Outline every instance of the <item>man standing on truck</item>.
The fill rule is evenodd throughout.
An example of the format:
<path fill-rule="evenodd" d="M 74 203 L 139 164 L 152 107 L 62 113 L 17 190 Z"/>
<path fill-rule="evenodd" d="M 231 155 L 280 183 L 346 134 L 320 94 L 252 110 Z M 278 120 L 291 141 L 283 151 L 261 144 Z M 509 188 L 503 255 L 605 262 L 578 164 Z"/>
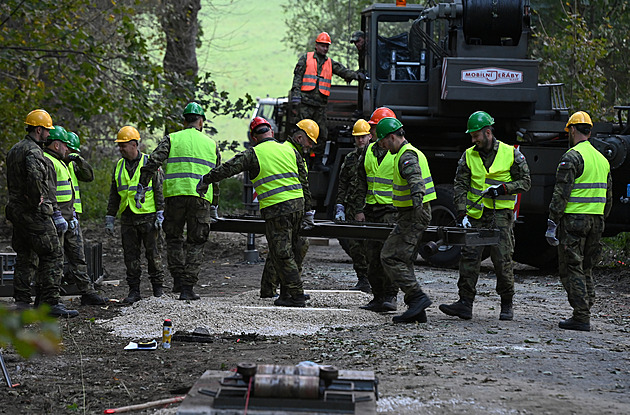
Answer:
<path fill-rule="evenodd" d="M 310 212 L 311 200 L 306 171 L 302 157 L 297 151 L 276 141 L 270 124 L 258 116 L 250 125 L 251 135 L 256 144 L 240 153 L 202 177 L 197 186 L 197 191 L 201 197 L 207 192 L 210 183 L 214 183 L 243 171 L 248 171 L 258 196 L 261 216 L 265 220 L 266 234 L 271 258 L 275 270 L 280 274 L 281 290 L 279 298 L 274 301 L 274 305 L 288 307 L 305 307 L 305 297 L 299 268 L 296 260 L 299 256 L 299 233 L 300 227 L 314 226 L 313 215 L 305 216 L 305 210 Z"/>
<path fill-rule="evenodd" d="M 466 133 L 471 135 L 474 146 L 467 149 L 459 160 L 454 185 L 454 202 L 457 209 L 458 220 L 464 227 L 485 228 L 498 228 L 500 232 L 498 245 L 490 247 L 490 254 L 497 278 L 496 290 L 501 298 L 500 320 L 513 320 L 514 280 L 512 262 L 514 247 L 514 210 L 517 194 L 528 191 L 531 185 L 530 172 L 525 158 L 517 148 L 503 143 L 494 137 L 494 120 L 487 112 L 477 111 L 469 117 Z M 462 246 L 459 269 L 460 273 L 458 282 L 459 300 L 451 304 L 440 304 L 439 309 L 445 314 L 467 320 L 472 318 L 472 310 L 484 247 L 474 247 Z"/>
<path fill-rule="evenodd" d="M 378 140 L 394 157 L 392 202 L 397 211 L 396 224 L 384 244 L 381 253 L 381 261 L 387 275 L 405 294 L 404 300 L 409 308 L 401 315 L 393 317 L 393 323 L 412 323 L 417 321 L 422 323 L 427 321 L 425 310 L 432 302 L 422 289 L 415 276 L 413 263 L 418 251 L 418 245 L 431 219 L 431 207 L 429 202 L 436 199 L 436 193 L 427 160 L 424 154 L 406 141 L 402 123 L 396 118 L 387 117 L 379 121 L 376 129 Z"/>
<path fill-rule="evenodd" d="M 392 203 L 394 156 L 380 144 L 373 142 L 367 146 L 358 162 L 357 172 L 353 181 L 349 204 L 356 210 L 355 219 L 360 222 L 384 223 L 393 224 L 396 210 Z M 373 299 L 365 305 L 360 308 L 376 312 L 396 311 L 398 288 L 384 271 L 381 259 L 381 251 L 383 247 L 383 241 L 367 240 L 366 245 L 366 257 L 368 262 L 367 277 L 371 287 Z M 371 127 L 371 135 L 375 137 L 375 128 L 379 121 L 386 117 L 395 117 L 394 113 L 390 108 L 382 107 L 374 111 L 368 123 Z"/>
<path fill-rule="evenodd" d="M 370 126 L 367 121 L 363 119 L 359 119 L 354 125 L 352 134 L 355 142 L 355 149 L 346 155 L 339 173 L 337 193 L 337 202 L 336 207 L 335 220 L 342 221 L 346 221 L 346 214 L 351 220 L 355 218 L 356 211 L 356 207 L 349 203 L 351 200 L 350 193 L 354 191 L 351 182 L 356 175 L 359 164 L 359 160 L 364 149 L 369 144 L 371 137 L 370 130 Z M 339 238 L 339 243 L 346 253 L 351 257 L 358 280 L 357 284 L 350 289 L 371 293 L 371 289 L 367 274 L 366 240 Z"/>
<path fill-rule="evenodd" d="M 350 43 L 354 44 L 357 50 L 358 54 L 358 65 L 360 73 L 365 74 L 365 60 L 366 44 L 365 33 L 360 30 L 353 32 L 350 39 Z M 357 112 L 359 117 L 363 117 L 363 91 L 365 87 L 365 79 L 359 79 L 358 83 L 357 96 Z"/>
<path fill-rule="evenodd" d="M 564 130 L 568 132 L 570 148 L 559 161 L 553 194 L 549 209 L 548 229 L 545 235 L 549 244 L 558 247 L 560 279 L 567 293 L 569 302 L 573 309 L 573 316 L 559 323 L 560 328 L 569 330 L 590 331 L 590 311 L 595 299 L 592 269 L 599 260 L 601 252 L 601 238 L 604 228 L 604 223 L 612 207 L 612 184 L 609 161 L 588 141 L 593 125 L 590 117 L 586 112 L 578 111 L 571 116 Z"/>
<path fill-rule="evenodd" d="M 303 54 L 299 59 L 295 67 L 293 81 L 290 95 L 292 105 L 297 106 L 297 119 L 313 119 L 319 126 L 319 135 L 318 144 L 312 149 L 315 156 L 313 170 L 318 171 L 326 171 L 330 169 L 323 164 L 323 157 L 326 141 L 328 137 L 326 110 L 331 88 L 332 75 L 335 74 L 348 81 L 365 79 L 365 75 L 346 68 L 340 63 L 326 57 L 331 43 L 331 38 L 327 32 L 322 32 L 316 37 L 315 51 Z"/>
<path fill-rule="evenodd" d="M 159 167 L 166 162 L 163 189 L 165 204 L 163 228 L 166 236 L 168 268 L 174 281 L 173 292 L 182 291 L 178 300 L 197 300 L 201 298 L 192 290 L 198 279 L 203 257 L 203 249 L 210 233 L 210 224 L 218 219 L 217 209 L 219 192 L 218 185 L 213 185 L 213 191 L 200 198 L 196 191 L 196 186 L 202 175 L 219 165 L 221 160 L 218 144 L 211 138 L 202 132 L 206 118 L 203 108 L 197 102 L 189 102 L 182 113 L 185 123 L 183 130 L 166 135 L 151 154 L 149 159 L 140 171 L 140 178 L 136 195 L 136 203 L 141 204 L 149 182 L 154 176 Z M 187 230 L 184 244 L 184 225 Z"/>

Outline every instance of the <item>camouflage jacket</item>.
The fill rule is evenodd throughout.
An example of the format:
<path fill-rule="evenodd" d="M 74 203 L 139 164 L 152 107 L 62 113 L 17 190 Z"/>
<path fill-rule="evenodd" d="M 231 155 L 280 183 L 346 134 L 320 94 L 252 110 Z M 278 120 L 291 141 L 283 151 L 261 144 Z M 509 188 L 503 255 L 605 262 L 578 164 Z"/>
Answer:
<path fill-rule="evenodd" d="M 75 199 L 74 187 L 72 197 L 69 201 L 58 203 L 60 202 L 56 202 L 56 206 L 55 210 L 61 211 L 63 217 L 68 221 L 72 219 L 74 212 L 74 197 Z M 57 179 L 56 171 L 52 162 L 49 160 L 49 168 L 51 171 L 48 177 L 49 184 L 48 185 L 49 189 L 55 189 L 56 194 Z M 63 159 L 55 152 L 47 148 L 44 148 L 44 152 L 50 155 L 58 160 L 63 164 L 67 166 Z"/>
<path fill-rule="evenodd" d="M 522 153 L 515 146 L 514 151 L 514 162 L 510 168 L 510 174 L 513 180 L 506 184 L 507 194 L 515 194 L 527 192 L 531 186 L 531 181 L 529 167 Z M 464 151 L 458 163 L 454 184 L 454 202 L 458 213 L 466 211 L 466 207 L 467 193 L 470 188 L 472 173 L 466 162 L 466 154 Z M 488 153 L 478 152 L 487 170 L 494 162 L 499 146 L 499 141 L 495 138 L 493 141 L 493 146 Z"/>
<path fill-rule="evenodd" d="M 354 179 L 351 183 L 352 190 L 349 194 L 349 205 L 358 213 L 364 213 L 368 207 L 375 214 L 379 214 L 387 212 L 394 212 L 397 210 L 391 205 L 372 205 L 366 206 L 366 197 L 368 188 L 367 183 L 367 174 L 365 170 L 365 156 L 368 150 L 369 146 L 366 146 L 366 148 L 362 150 Z M 379 163 L 379 165 L 387 154 L 387 150 L 375 144 L 371 148 Z"/>
<path fill-rule="evenodd" d="M 94 179 L 94 172 L 92 166 L 82 157 L 77 155 L 77 157 L 69 164 L 69 168 L 73 168 L 74 172 L 76 176 L 77 180 L 84 182 L 92 182 Z"/>
<path fill-rule="evenodd" d="M 141 168 L 140 183 L 141 184 L 146 187 L 151 178 L 154 177 L 159 168 L 168 159 L 171 147 L 170 136 L 166 135 L 151 154 L 148 162 Z M 213 205 L 219 205 L 219 198 L 220 192 L 219 185 L 218 183 L 212 186 L 213 192 Z M 218 143 L 216 143 L 216 153 L 217 159 L 215 168 L 221 164 L 221 157 Z"/>
<path fill-rule="evenodd" d="M 352 182 L 355 181 L 355 177 L 357 173 L 359 162 L 363 149 L 356 148 L 346 155 L 343 163 L 340 169 L 338 180 L 337 199 L 336 203 L 341 204 L 350 209 L 354 208 L 350 202 L 351 199 L 350 194 L 353 190 Z M 354 218 L 349 218 L 350 220 L 354 220 Z"/>
<path fill-rule="evenodd" d="M 109 216 L 116 216 L 120 206 L 121 198 L 117 188 L 116 179 L 116 165 L 113 171 L 106 214 Z M 156 211 L 164 210 L 164 198 L 162 190 L 163 178 L 162 170 L 158 169 L 154 174 L 152 184 Z M 135 214 L 128 206 L 121 214 L 121 222 L 124 224 L 139 224 L 154 220 L 155 214 L 151 213 L 147 214 Z M 143 153 L 139 151 L 137 158 L 131 161 L 125 159 L 124 166 L 127 170 L 129 177 L 133 177 L 138 166 Z"/>
<path fill-rule="evenodd" d="M 582 175 L 584 171 L 584 160 L 580 153 L 573 150 L 565 153 L 560 160 L 557 170 L 556 177 L 556 183 L 554 187 L 552 198 L 549 208 L 549 219 L 559 224 L 563 215 L 576 179 Z M 610 171 L 607 178 L 607 185 L 606 202 L 604 210 L 604 217 L 607 218 L 612 207 L 612 180 Z"/>
<path fill-rule="evenodd" d="M 252 146 L 246 150 L 238 154 L 218 167 L 210 171 L 203 179 L 208 183 L 215 183 L 244 171 L 248 171 L 250 178 L 255 178 L 260 172 L 260 165 Z M 263 219 L 268 219 L 288 214 L 294 212 L 307 210 L 311 210 L 311 196 L 308 183 L 308 179 L 303 159 L 299 153 L 295 151 L 298 175 L 302 188 L 304 194 L 304 198 L 295 199 L 273 205 L 261 210 L 261 215 Z M 274 140 L 270 138 L 262 141 Z"/>
<path fill-rule="evenodd" d="M 301 91 L 302 81 L 306 68 L 307 54 L 305 53 L 299 58 L 294 70 L 294 74 L 291 92 L 291 97 L 301 97 L 301 103 L 306 105 L 315 106 L 326 106 L 328 101 L 328 97 L 320 93 L 317 86 L 312 91 Z M 331 59 L 333 74 L 341 77 L 348 82 L 353 80 L 357 80 L 358 76 L 357 72 L 346 68 L 340 63 L 335 61 L 330 58 L 314 53 L 314 56 L 317 61 L 317 69 L 320 74 L 322 66 L 327 59 Z"/>
<path fill-rule="evenodd" d="M 49 179 L 51 162 L 44 155 L 41 145 L 28 135 L 12 147 L 6 157 L 8 193 L 8 204 L 11 208 L 27 214 L 39 212 L 48 215 L 52 215 L 56 200 L 56 186 L 51 190 L 49 186 Z"/>

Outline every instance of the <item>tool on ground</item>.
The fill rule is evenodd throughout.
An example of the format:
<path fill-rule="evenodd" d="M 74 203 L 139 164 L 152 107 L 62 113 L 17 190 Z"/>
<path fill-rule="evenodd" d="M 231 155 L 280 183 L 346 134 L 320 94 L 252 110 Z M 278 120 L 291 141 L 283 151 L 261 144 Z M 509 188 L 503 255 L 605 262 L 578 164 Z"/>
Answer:
<path fill-rule="evenodd" d="M 173 332 L 173 325 L 171 320 L 169 319 L 165 319 L 163 325 L 162 346 L 162 348 L 166 349 L 170 349 L 171 345 L 171 341 Z"/>
<path fill-rule="evenodd" d="M 153 341 L 141 342 L 130 342 L 126 347 L 125 345 L 124 350 L 156 350 L 158 345 L 156 340 L 151 340 Z"/>
<path fill-rule="evenodd" d="M 183 401 L 186 396 L 178 396 L 176 397 L 170 398 L 133 405 L 116 408 L 106 409 L 104 410 L 104 414 L 111 414 L 127 412 L 145 409 L 154 407 L 159 406 L 165 406 L 174 403 L 178 403 Z"/>
<path fill-rule="evenodd" d="M 11 379 L 7 368 L 1 351 L 0 352 L 0 365 L 2 368 L 3 375 L 8 387 L 13 388 L 19 386 L 19 383 L 15 384 L 13 384 Z"/>

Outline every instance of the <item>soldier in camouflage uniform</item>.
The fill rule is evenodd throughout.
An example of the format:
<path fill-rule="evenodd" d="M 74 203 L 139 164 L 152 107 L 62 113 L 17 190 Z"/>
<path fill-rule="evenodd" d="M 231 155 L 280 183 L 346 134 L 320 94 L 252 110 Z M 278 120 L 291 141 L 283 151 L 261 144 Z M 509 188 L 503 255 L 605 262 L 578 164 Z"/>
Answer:
<path fill-rule="evenodd" d="M 337 191 L 337 199 L 335 220 L 340 221 L 346 221 L 346 215 L 350 220 L 354 220 L 357 208 L 349 203 L 351 199 L 349 193 L 355 191 L 351 184 L 357 174 L 360 156 L 371 139 L 370 126 L 367 121 L 360 119 L 354 124 L 353 131 L 353 136 L 355 140 L 355 149 L 346 155 L 339 174 L 339 181 Z M 357 284 L 350 289 L 371 293 L 371 289 L 367 275 L 366 241 L 364 240 L 339 238 L 340 245 L 351 258 L 353 262 L 353 266 L 358 278 Z"/>
<path fill-rule="evenodd" d="M 356 211 L 354 219 L 360 222 L 382 223 L 393 224 L 396 210 L 392 204 L 393 161 L 395 157 L 379 144 L 375 142 L 368 145 L 361 155 L 358 163 L 357 172 L 352 183 L 353 192 L 349 194 L 349 203 Z M 398 288 L 385 272 L 381 260 L 381 252 L 384 242 L 373 240 L 366 240 L 367 276 L 374 298 L 360 308 L 376 312 L 397 311 L 397 298 Z M 395 117 L 394 113 L 390 108 L 382 107 L 374 111 L 369 121 L 372 139 L 376 139 L 376 126 L 381 119 L 387 116 Z"/>
<path fill-rule="evenodd" d="M 165 162 L 165 177 L 163 187 L 165 202 L 165 214 L 163 226 L 166 237 L 168 266 L 174 281 L 173 293 L 181 290 L 179 300 L 196 300 L 200 298 L 193 290 L 193 286 L 197 283 L 203 257 L 203 250 L 210 231 L 210 224 L 218 219 L 217 209 L 219 193 L 218 184 L 213 185 L 213 191 L 200 198 L 195 189 L 199 180 L 208 170 L 220 165 L 221 159 L 218 145 L 213 139 L 202 133 L 205 114 L 199 103 L 191 102 L 184 109 L 185 126 L 183 130 L 165 136 L 152 153 L 149 160 L 141 169 L 139 188 L 136 197 L 138 201 L 142 200 L 144 190 L 159 168 Z M 187 230 L 185 243 L 183 235 L 185 225 Z"/>
<path fill-rule="evenodd" d="M 145 202 L 139 210 L 135 204 L 134 198 L 141 167 L 147 163 L 149 156 L 139 151 L 138 146 L 140 135 L 134 127 L 124 126 L 119 131 L 115 140 L 122 156 L 113 171 L 106 217 L 106 230 L 113 235 L 116 214 L 120 214 L 121 222 L 121 237 L 123 248 L 129 292 L 123 303 L 132 304 L 141 299 L 140 289 L 141 281 L 141 249 L 144 244 L 148 268 L 149 279 L 151 283 L 154 297 L 159 297 L 163 296 L 163 286 L 164 274 L 157 242 L 164 218 L 164 199 L 162 189 L 162 179 L 161 170 L 157 170 L 150 183 L 151 190 L 147 191 L 153 203 Z"/>
<path fill-rule="evenodd" d="M 365 75 L 348 69 L 341 64 L 326 56 L 331 42 L 330 36 L 325 31 L 317 36 L 315 47 L 315 52 L 309 52 L 302 55 L 295 66 L 291 94 L 291 103 L 297 106 L 297 119 L 312 119 L 319 125 L 320 131 L 318 143 L 313 150 L 315 157 L 313 170 L 328 171 L 328 167 L 323 165 L 323 155 L 328 135 L 326 109 L 331 85 L 332 75 L 335 74 L 347 81 L 365 79 Z"/>
<path fill-rule="evenodd" d="M 280 297 L 273 303 L 278 306 L 305 307 L 305 298 L 299 268 L 296 260 L 299 256 L 299 234 L 300 226 L 306 228 L 314 226 L 313 214 L 305 215 L 305 210 L 310 213 L 311 198 L 308 185 L 307 175 L 303 160 L 299 153 L 288 146 L 278 143 L 273 137 L 273 131 L 269 123 L 261 117 L 255 117 L 250 126 L 251 135 L 257 144 L 240 153 L 222 165 L 212 170 L 200 180 L 197 189 L 200 195 L 205 194 L 210 183 L 214 183 L 243 171 L 248 171 L 258 195 L 261 215 L 265 221 L 267 238 L 271 259 L 274 263 L 274 268 L 280 274 L 281 286 Z"/>
<path fill-rule="evenodd" d="M 87 273 L 87 266 L 81 229 L 75 210 L 75 192 L 72 180 L 72 176 L 66 163 L 66 157 L 69 153 L 70 138 L 63 127 L 57 126 L 51 131 L 44 150 L 44 154 L 53 164 L 55 175 L 50 175 L 49 187 L 56 187 L 56 199 L 59 210 L 69 226 L 68 230 L 60 235 L 61 246 L 68 264 L 67 283 L 75 283 L 81 296 L 81 305 L 105 305 L 108 300 L 97 294 L 92 281 Z"/>
<path fill-rule="evenodd" d="M 499 228 L 500 234 L 498 246 L 490 246 L 490 254 L 495 270 L 497 280 L 496 289 L 501 298 L 500 320 L 513 320 L 514 279 L 512 263 L 512 257 L 514 250 L 514 208 L 517 194 L 527 192 L 531 185 L 529 169 L 525 158 L 517 148 L 503 143 L 494 137 L 492 125 L 494 121 L 490 115 L 482 111 L 478 111 L 469 116 L 467 133 L 471 134 L 473 146 L 464 153 L 459 161 L 454 184 L 454 202 L 458 212 L 458 219 L 464 227 L 485 228 Z M 471 320 L 473 304 L 483 251 L 483 247 L 464 247 L 462 249 L 459 269 L 460 273 L 458 284 L 459 300 L 452 304 L 442 304 L 438 308 L 445 314 Z"/>
<path fill-rule="evenodd" d="M 590 116 L 586 112 L 580 111 L 571 116 L 565 128 L 569 135 L 569 143 L 571 147 L 561 158 L 558 166 L 553 194 L 549 209 L 548 229 L 546 233 L 547 241 L 553 246 L 558 246 L 560 279 L 567 293 L 569 303 L 573 309 L 573 316 L 559 323 L 559 328 L 571 330 L 590 331 L 590 311 L 595 299 L 595 293 L 592 275 L 592 270 L 599 260 L 601 252 L 601 238 L 604 228 L 604 222 L 612 207 L 612 184 L 609 162 L 588 140 L 593 126 Z"/>
<path fill-rule="evenodd" d="M 283 144 L 297 151 L 303 158 L 303 164 L 308 174 L 308 168 L 305 160 L 307 156 L 305 153 L 311 149 L 317 142 L 319 134 L 319 126 L 313 120 L 307 119 L 299 121 L 296 125 L 297 129 Z M 274 261 L 266 260 L 261 281 L 261 298 L 272 298 L 276 296 L 276 290 L 281 282 L 279 273 L 275 271 Z M 306 237 L 300 236 L 297 241 L 296 253 L 295 260 L 301 276 L 303 262 L 309 247 L 309 243 Z M 314 215 L 314 211 L 309 213 Z"/>
<path fill-rule="evenodd" d="M 6 209 L 7 219 L 13 223 L 12 246 L 17 255 L 14 272 L 14 298 L 17 309 L 30 308 L 31 298 L 31 278 L 35 279 L 41 301 L 51 307 L 50 314 L 57 317 L 74 317 L 78 315 L 77 310 L 69 310 L 60 302 L 59 295 L 61 281 L 63 274 L 63 255 L 56 227 L 67 230 L 67 223 L 56 208 L 55 188 L 49 188 L 49 177 L 54 171 L 52 164 L 43 154 L 42 146 L 53 127 L 51 117 L 46 111 L 39 109 L 28 114 L 25 122 L 27 135 L 10 149 L 6 157 L 8 196 L 8 203 Z"/>
<path fill-rule="evenodd" d="M 393 317 L 393 323 L 408 323 L 419 322 L 423 323 L 427 321 L 425 310 L 432 302 L 420 287 L 414 272 L 414 262 L 423 233 L 431 219 L 431 207 L 429 202 L 436 199 L 436 194 L 427 160 L 423 153 L 411 145 L 405 138 L 402 124 L 397 118 L 387 117 L 379 121 L 376 129 L 378 140 L 390 153 L 395 155 L 394 164 L 392 201 L 397 210 L 396 224 L 384 244 L 381 254 L 381 260 L 385 271 L 389 277 L 405 294 L 404 300 L 408 308 L 403 314 Z"/>

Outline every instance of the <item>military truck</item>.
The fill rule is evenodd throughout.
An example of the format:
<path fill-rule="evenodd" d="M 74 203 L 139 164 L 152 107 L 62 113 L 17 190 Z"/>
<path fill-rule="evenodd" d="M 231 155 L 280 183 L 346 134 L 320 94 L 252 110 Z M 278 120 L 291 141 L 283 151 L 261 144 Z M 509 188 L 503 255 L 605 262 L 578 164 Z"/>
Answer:
<path fill-rule="evenodd" d="M 530 2 L 526 0 L 451 0 L 429 7 L 417 5 L 372 4 L 361 13 L 361 29 L 366 33 L 367 47 L 363 65 L 369 75 L 364 87 L 362 105 L 356 105 L 357 89 L 351 86 L 333 86 L 328 108 L 329 141 L 326 152 L 330 173 L 311 172 L 309 179 L 318 210 L 330 213 L 334 206 L 338 171 L 343 158 L 352 148 L 351 128 L 356 118 L 356 107 L 362 107 L 363 118 L 369 118 L 373 110 L 384 105 L 391 108 L 404 125 L 407 139 L 427 156 L 437 191 L 437 199 L 432 203 L 433 225 L 454 226 L 456 215 L 453 202 L 453 183 L 457 161 L 471 144 L 469 135 L 465 134 L 468 115 L 482 109 L 495 118 L 495 135 L 504 142 L 518 146 L 528 161 L 532 179 L 532 190 L 518 197 L 517 210 L 515 260 L 536 266 L 545 266 L 556 263 L 556 249 L 548 245 L 544 238 L 548 208 L 552 194 L 558 160 L 568 148 L 568 138 L 564 128 L 569 115 L 562 84 L 538 84 L 538 62 L 528 58 L 528 42 L 530 34 Z M 615 203 L 606 224 L 606 236 L 630 230 L 630 163 L 626 159 L 630 145 L 629 107 L 615 107 L 618 112 L 618 123 L 595 123 L 591 141 L 610 161 L 613 177 Z M 287 134 L 293 124 L 291 103 L 284 100 L 260 101 L 257 112 L 275 120 L 280 137 Z M 425 259 L 435 265 L 448 266 L 457 264 L 460 247 L 440 246 L 438 253 Z"/>

